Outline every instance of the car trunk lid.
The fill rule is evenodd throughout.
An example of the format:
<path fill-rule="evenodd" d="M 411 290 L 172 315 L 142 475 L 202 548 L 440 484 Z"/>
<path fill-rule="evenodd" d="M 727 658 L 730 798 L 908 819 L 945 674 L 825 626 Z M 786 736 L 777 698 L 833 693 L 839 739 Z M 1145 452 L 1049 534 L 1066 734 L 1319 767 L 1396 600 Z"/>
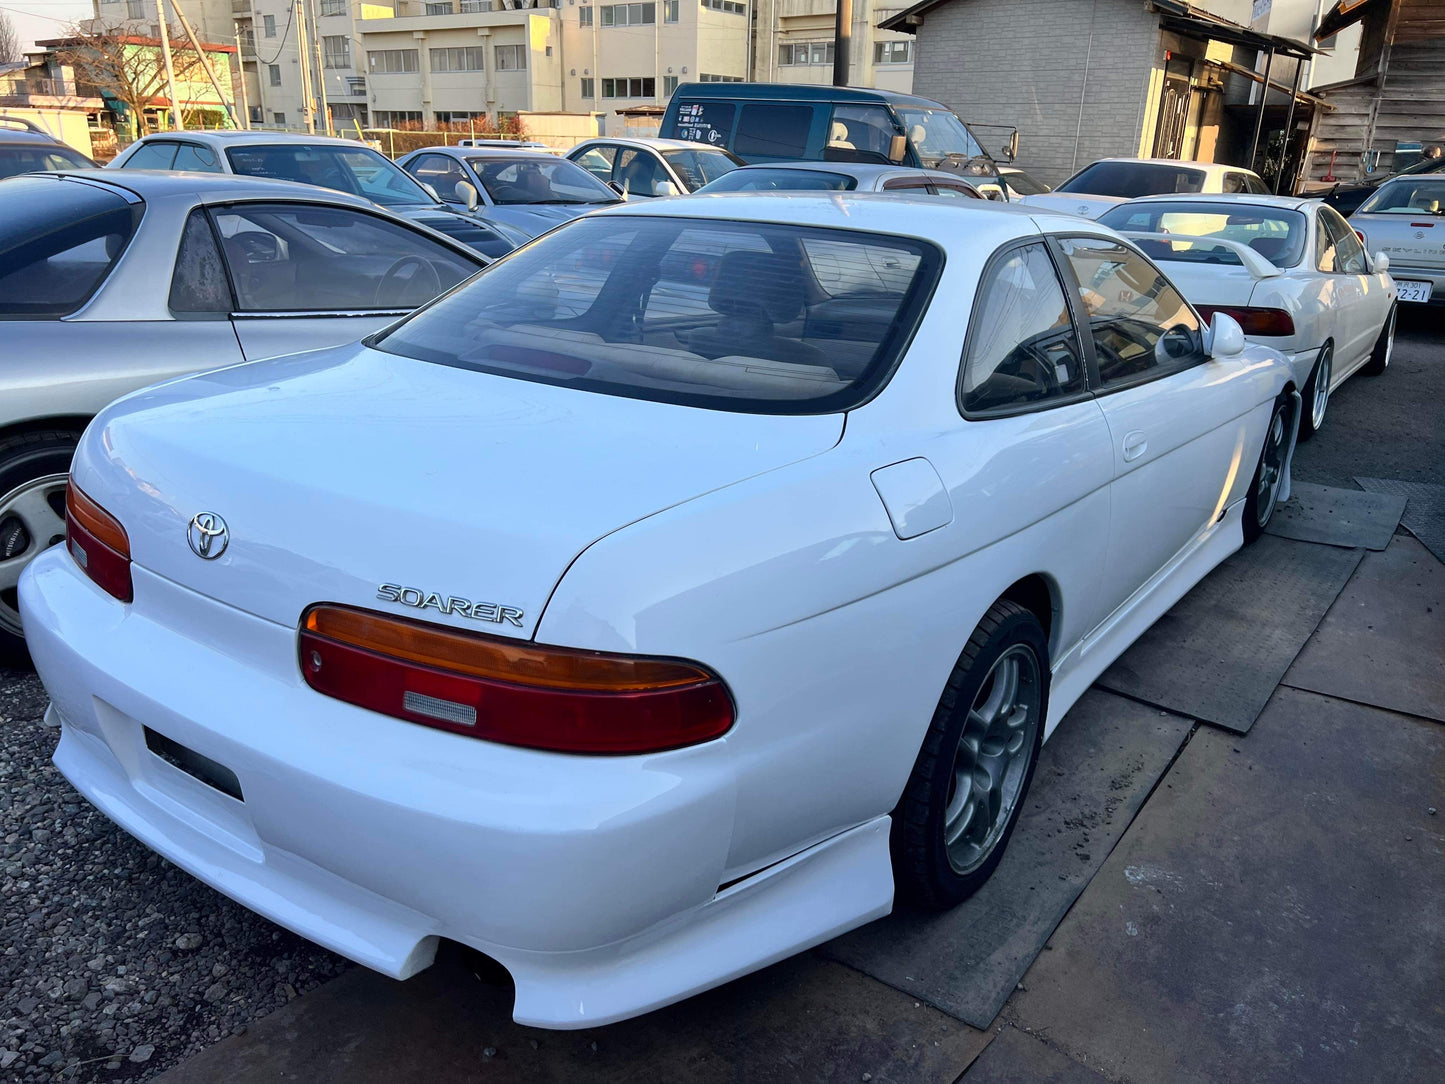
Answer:
<path fill-rule="evenodd" d="M 1402 269 L 1413 267 L 1431 270 L 1445 269 L 1445 217 L 1437 217 L 1422 211 L 1417 215 L 1399 214 L 1355 215 L 1349 224 L 1365 235 L 1367 250 L 1371 255 L 1381 251 L 1390 258 L 1392 275 L 1397 264 Z"/>

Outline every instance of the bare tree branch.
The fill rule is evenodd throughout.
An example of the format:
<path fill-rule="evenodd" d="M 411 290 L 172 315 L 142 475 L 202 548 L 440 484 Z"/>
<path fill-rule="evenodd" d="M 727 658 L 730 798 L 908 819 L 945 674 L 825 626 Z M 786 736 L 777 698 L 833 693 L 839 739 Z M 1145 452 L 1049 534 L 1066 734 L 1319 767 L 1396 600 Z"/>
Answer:
<path fill-rule="evenodd" d="M 19 34 L 6 11 L 0 8 L 0 64 L 19 62 L 23 57 Z"/>
<path fill-rule="evenodd" d="M 145 110 L 157 103 L 167 108 L 164 60 L 158 43 L 129 33 L 119 25 L 106 25 L 97 19 L 68 26 L 63 36 L 63 44 L 55 50 L 58 61 L 73 68 L 78 82 L 95 86 L 117 98 L 124 104 L 139 134 L 143 134 Z M 178 28 L 170 33 L 175 80 L 180 90 L 181 85 L 202 82 L 206 78 L 198 54 L 185 38 L 184 32 Z"/>

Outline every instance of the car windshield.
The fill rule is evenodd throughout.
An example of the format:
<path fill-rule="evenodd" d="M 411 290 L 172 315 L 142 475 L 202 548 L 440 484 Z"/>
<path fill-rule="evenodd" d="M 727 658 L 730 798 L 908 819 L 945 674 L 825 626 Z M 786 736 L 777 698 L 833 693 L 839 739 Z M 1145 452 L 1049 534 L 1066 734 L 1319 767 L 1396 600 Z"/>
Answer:
<path fill-rule="evenodd" d="M 1135 198 L 1147 195 L 1200 192 L 1204 187 L 1205 171 L 1160 163 L 1116 161 L 1101 161 L 1087 167 L 1059 186 L 1055 191 L 1072 193 Z"/>
<path fill-rule="evenodd" d="M 366 147 L 289 144 L 229 147 L 226 152 L 233 171 L 238 174 L 293 181 L 359 195 L 385 207 L 432 205 L 437 203 L 415 180 L 380 153 Z"/>
<path fill-rule="evenodd" d="M 823 413 L 849 409 L 885 382 L 921 313 L 943 260 L 932 243 L 880 234 L 738 221 L 621 215 L 584 219 L 501 260 L 468 284 L 371 341 L 379 349 L 433 363 L 615 395 L 755 413 Z"/>
<path fill-rule="evenodd" d="M 1400 171 L 1400 176 L 1424 174 L 1445 171 L 1445 156 L 1436 158 L 1426 158 Z"/>
<path fill-rule="evenodd" d="M 717 149 L 666 150 L 663 155 L 676 173 L 683 179 L 690 189 L 695 190 L 738 168 L 743 162 L 725 151 Z"/>
<path fill-rule="evenodd" d="M 950 111 L 939 109 L 907 108 L 899 107 L 897 112 L 915 152 L 925 167 L 933 168 L 951 156 L 969 158 L 981 156 L 984 152 L 963 123 Z"/>
<path fill-rule="evenodd" d="M 619 202 L 618 194 L 585 170 L 566 159 L 537 155 L 524 157 L 479 156 L 466 159 L 476 173 L 492 202 L 496 204 L 603 204 Z"/>
<path fill-rule="evenodd" d="M 820 170 L 765 167 L 749 167 L 735 170 L 709 184 L 701 191 L 709 194 L 718 192 L 743 191 L 847 191 L 857 188 L 857 180 L 849 175 Z"/>
<path fill-rule="evenodd" d="M 30 144 L 0 145 L 0 178 L 4 178 L 39 171 L 46 171 L 94 168 L 94 163 L 77 152 L 61 145 Z"/>
<path fill-rule="evenodd" d="M 123 254 L 140 218 L 140 210 L 115 193 L 92 185 L 41 177 L 19 177 L 0 183 L 0 317 L 60 317 L 75 312 L 94 294 Z"/>
<path fill-rule="evenodd" d="M 1402 178 L 1390 181 L 1380 187 L 1358 210 L 1356 214 L 1385 213 L 1438 216 L 1445 212 L 1445 178 L 1424 176 L 1417 178 Z"/>
<path fill-rule="evenodd" d="M 1293 267 L 1303 256 L 1307 228 L 1304 214 L 1280 208 L 1231 203 L 1227 207 L 1217 202 L 1166 202 L 1120 205 L 1101 216 L 1100 223 L 1121 231 L 1179 235 L 1236 242 L 1252 249 L 1278 268 Z M 1155 241 L 1142 244 L 1146 253 L 1154 258 L 1188 262 L 1242 264 L 1240 257 L 1225 246 L 1193 241 Z"/>

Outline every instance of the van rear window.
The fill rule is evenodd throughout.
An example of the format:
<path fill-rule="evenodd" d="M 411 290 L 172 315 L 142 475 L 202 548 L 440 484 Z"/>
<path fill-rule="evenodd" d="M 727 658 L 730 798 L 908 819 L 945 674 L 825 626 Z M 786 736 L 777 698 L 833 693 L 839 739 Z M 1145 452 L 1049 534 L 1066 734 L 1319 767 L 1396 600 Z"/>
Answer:
<path fill-rule="evenodd" d="M 763 104 L 745 104 L 740 111 L 733 151 L 741 157 L 758 156 L 796 158 L 805 156 L 815 107 L 810 105 Z"/>

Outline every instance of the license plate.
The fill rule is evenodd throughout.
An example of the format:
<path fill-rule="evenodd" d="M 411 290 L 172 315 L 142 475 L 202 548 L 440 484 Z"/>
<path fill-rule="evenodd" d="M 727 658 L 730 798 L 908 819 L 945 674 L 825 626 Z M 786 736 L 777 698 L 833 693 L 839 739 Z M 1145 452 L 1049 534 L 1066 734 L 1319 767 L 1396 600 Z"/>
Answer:
<path fill-rule="evenodd" d="M 1400 301 L 1425 303 L 1429 301 L 1431 297 L 1433 284 L 1428 281 L 1406 281 L 1396 280 L 1397 296 Z"/>

